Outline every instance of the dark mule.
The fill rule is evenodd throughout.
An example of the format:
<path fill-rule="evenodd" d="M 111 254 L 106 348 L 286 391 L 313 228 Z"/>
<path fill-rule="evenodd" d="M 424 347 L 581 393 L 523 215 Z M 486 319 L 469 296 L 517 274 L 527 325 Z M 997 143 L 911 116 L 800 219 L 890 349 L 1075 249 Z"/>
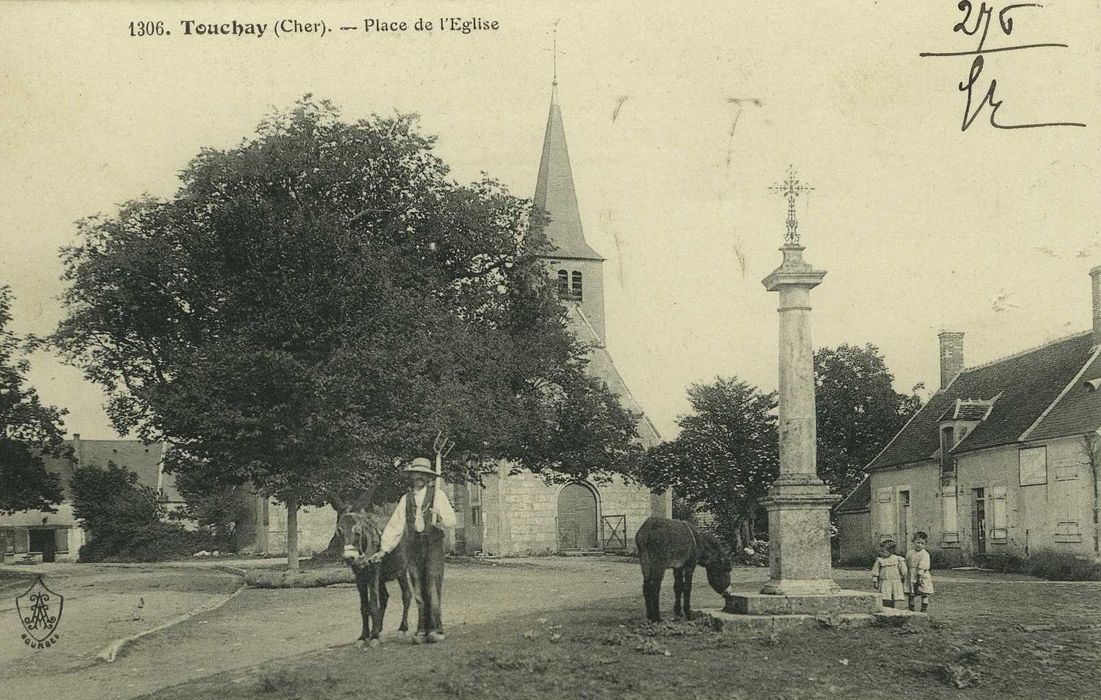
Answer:
<path fill-rule="evenodd" d="M 338 519 L 337 529 L 344 544 L 342 558 L 352 567 L 360 597 L 360 607 L 362 619 L 362 633 L 357 643 L 377 647 L 389 596 L 386 586 L 387 581 L 397 580 L 401 590 L 403 611 L 399 631 L 405 633 L 408 629 L 408 616 L 412 595 L 412 583 L 404 542 L 384 557 L 380 563 L 368 563 L 368 558 L 380 548 L 381 532 L 373 516 L 363 511 L 342 513 Z"/>
<path fill-rule="evenodd" d="M 725 599 L 732 595 L 730 588 L 731 561 L 715 536 L 701 532 L 693 525 L 684 521 L 652 517 L 644 522 L 637 532 L 635 540 L 643 575 L 643 588 L 647 617 L 651 621 L 660 621 L 659 596 L 665 570 L 673 567 L 675 600 L 674 611 L 675 617 L 691 618 L 690 602 L 693 576 L 697 563 L 705 568 L 709 585 Z"/>

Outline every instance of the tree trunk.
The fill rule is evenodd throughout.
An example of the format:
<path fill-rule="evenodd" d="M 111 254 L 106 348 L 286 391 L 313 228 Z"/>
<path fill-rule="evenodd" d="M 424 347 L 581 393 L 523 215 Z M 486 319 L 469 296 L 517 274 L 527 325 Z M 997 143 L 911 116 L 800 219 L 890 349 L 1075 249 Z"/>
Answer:
<path fill-rule="evenodd" d="M 289 571 L 296 572 L 299 570 L 298 550 L 298 521 L 297 523 L 298 500 L 296 494 L 291 494 L 286 498 L 287 516 L 287 529 L 286 533 L 287 555 L 287 567 Z"/>

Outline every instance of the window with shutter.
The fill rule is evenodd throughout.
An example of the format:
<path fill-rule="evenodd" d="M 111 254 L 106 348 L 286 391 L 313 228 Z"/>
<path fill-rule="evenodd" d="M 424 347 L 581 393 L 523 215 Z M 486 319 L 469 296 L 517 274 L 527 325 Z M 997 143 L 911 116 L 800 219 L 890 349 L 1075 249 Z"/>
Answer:
<path fill-rule="evenodd" d="M 945 545 L 949 545 L 958 544 L 959 540 L 958 527 L 957 496 L 955 490 L 944 492 L 942 496 L 943 520 L 943 541 Z"/>
<path fill-rule="evenodd" d="M 1063 543 L 1082 542 L 1082 536 L 1080 525 L 1080 495 L 1081 491 L 1072 481 L 1057 482 L 1054 496 L 1057 502 L 1055 509 L 1057 516 L 1055 534 L 1055 541 Z"/>
<path fill-rule="evenodd" d="M 879 540 L 889 538 L 897 540 L 896 512 L 894 501 L 894 487 L 883 487 L 877 489 L 876 508 L 877 515 L 876 529 Z"/>
<path fill-rule="evenodd" d="M 574 271 L 572 274 L 572 298 L 577 301 L 583 301 L 583 274 L 579 271 Z"/>
<path fill-rule="evenodd" d="M 1045 446 L 1031 448 L 1019 449 L 1019 482 L 1021 486 L 1046 484 L 1048 480 L 1047 473 L 1047 451 Z"/>
<path fill-rule="evenodd" d="M 995 541 L 1006 541 L 1008 537 L 1007 508 L 1006 505 L 1006 488 L 1004 487 L 993 487 L 989 489 L 989 497 L 991 505 L 992 520 L 991 535 L 991 539 Z"/>
<path fill-rule="evenodd" d="M 558 283 L 557 287 L 560 298 L 565 299 L 569 298 L 570 288 L 569 276 L 567 270 L 563 269 L 557 271 L 557 277 Z"/>

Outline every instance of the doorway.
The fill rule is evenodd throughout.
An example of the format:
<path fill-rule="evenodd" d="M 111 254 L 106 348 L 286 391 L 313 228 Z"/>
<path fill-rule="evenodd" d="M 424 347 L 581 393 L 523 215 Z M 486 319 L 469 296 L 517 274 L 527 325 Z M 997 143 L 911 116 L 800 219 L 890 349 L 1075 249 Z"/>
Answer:
<path fill-rule="evenodd" d="M 973 552 L 975 556 L 984 556 L 986 552 L 985 490 L 982 488 L 972 488 L 972 542 Z"/>
<path fill-rule="evenodd" d="M 595 493 L 585 485 L 578 483 L 572 483 L 566 485 L 558 495 L 558 515 L 559 545 L 561 550 L 596 550 L 599 546 L 598 538 L 597 505 Z"/>
<path fill-rule="evenodd" d="M 42 560 L 47 563 L 56 561 L 56 541 L 54 529 L 33 529 L 29 531 L 29 552 L 42 553 Z"/>

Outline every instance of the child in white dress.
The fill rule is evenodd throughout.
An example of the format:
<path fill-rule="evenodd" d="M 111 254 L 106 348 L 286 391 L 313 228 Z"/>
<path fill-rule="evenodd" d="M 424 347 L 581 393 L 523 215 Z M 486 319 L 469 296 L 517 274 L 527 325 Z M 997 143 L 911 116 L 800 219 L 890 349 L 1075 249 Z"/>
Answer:
<path fill-rule="evenodd" d="M 920 597 L 921 601 L 920 612 L 927 612 L 934 589 L 931 573 L 931 561 L 929 553 L 926 549 L 927 536 L 925 532 L 919 531 L 914 534 L 911 549 L 907 552 L 906 561 L 908 572 L 904 589 L 908 599 L 909 610 L 915 611 L 916 599 Z"/>
<path fill-rule="evenodd" d="M 894 609 L 896 601 L 906 600 L 903 583 L 907 576 L 907 568 L 906 561 L 896 554 L 896 545 L 892 540 L 888 539 L 881 542 L 876 560 L 872 568 L 873 586 L 880 593 L 882 606 Z"/>

